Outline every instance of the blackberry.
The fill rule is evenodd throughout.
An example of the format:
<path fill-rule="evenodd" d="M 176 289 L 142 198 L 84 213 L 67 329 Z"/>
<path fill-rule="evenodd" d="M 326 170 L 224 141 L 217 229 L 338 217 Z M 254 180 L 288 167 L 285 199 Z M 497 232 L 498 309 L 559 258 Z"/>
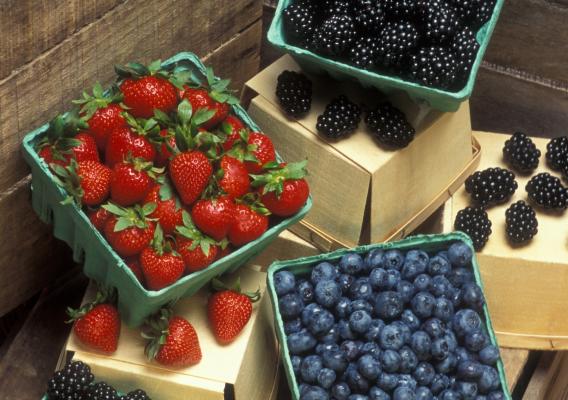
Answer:
<path fill-rule="evenodd" d="M 503 156 L 506 162 L 517 171 L 522 172 L 530 172 L 536 169 L 538 166 L 541 153 L 536 147 L 533 141 L 525 134 L 521 132 L 517 132 L 506 141 L 503 150 Z"/>
<path fill-rule="evenodd" d="M 305 1 L 301 1 L 293 3 L 285 8 L 283 12 L 283 17 L 285 30 L 290 41 L 298 43 L 303 41 L 308 38 L 311 37 L 314 31 L 315 21 L 314 9 L 312 5 Z"/>
<path fill-rule="evenodd" d="M 405 55 L 416 47 L 419 41 L 419 32 L 413 24 L 405 21 L 399 22 L 390 22 L 386 23 L 380 34 L 380 38 L 377 59 L 377 63 L 387 68 L 393 67 L 400 68 Z"/>
<path fill-rule="evenodd" d="M 410 19 L 414 17 L 417 13 L 418 9 L 416 0 L 383 0 L 382 2 L 383 8 L 385 12 L 391 19 L 395 20 Z"/>
<path fill-rule="evenodd" d="M 446 3 L 440 0 L 432 0 L 425 3 L 426 4 L 421 11 L 422 15 L 422 21 L 424 25 L 425 37 L 431 43 L 443 43 L 448 41 L 454 37 L 460 26 L 460 22 L 455 12 L 454 8 L 450 6 Z"/>
<path fill-rule="evenodd" d="M 324 21 L 320 28 L 316 30 L 313 40 L 313 43 L 315 50 L 325 55 L 329 55 L 338 56 L 343 54 L 352 44 L 356 38 L 356 30 L 353 18 L 345 14 L 336 14 L 338 15 L 333 15 Z"/>
<path fill-rule="evenodd" d="M 282 107 L 286 113 L 292 116 L 297 117 L 308 112 L 311 108 L 312 92 L 312 82 L 304 75 L 298 72 L 285 70 L 278 77 L 277 82 L 276 95 Z"/>
<path fill-rule="evenodd" d="M 497 167 L 495 168 L 489 168 L 481 171 L 477 171 L 468 177 L 465 182 L 465 189 L 471 196 L 473 201 L 483 207 L 507 201 L 514 193 L 518 186 L 514 173 L 506 169 Z"/>
<path fill-rule="evenodd" d="M 351 15 L 352 7 L 351 0 L 316 0 L 312 2 L 317 5 L 318 10 L 324 17 L 328 17 L 341 14 Z"/>
<path fill-rule="evenodd" d="M 476 31 L 490 19 L 492 15 L 495 6 L 496 0 L 452 0 L 457 10 L 458 16 L 463 23 L 469 26 Z"/>
<path fill-rule="evenodd" d="M 465 28 L 456 34 L 451 43 L 451 48 L 456 57 L 459 78 L 464 85 L 469 76 L 469 73 L 472 67 L 478 52 L 480 46 L 473 31 L 469 28 Z"/>
<path fill-rule="evenodd" d="M 420 48 L 418 53 L 411 56 L 410 63 L 410 78 L 423 85 L 434 87 L 441 89 L 447 89 L 455 82 L 457 75 L 457 62 L 454 53 L 444 47 L 436 46 Z"/>
<path fill-rule="evenodd" d="M 405 148 L 414 138 L 415 134 L 415 130 L 407 120 L 404 114 L 400 110 L 388 103 L 384 103 L 367 114 L 365 121 L 367 125 L 379 143 L 396 148 Z"/>
<path fill-rule="evenodd" d="M 363 37 L 358 40 L 354 47 L 352 47 L 349 53 L 349 58 L 351 62 L 358 67 L 366 69 L 372 67 L 375 63 L 377 57 L 378 49 L 378 39 L 371 37 Z"/>
<path fill-rule="evenodd" d="M 151 400 L 144 390 L 140 389 L 138 389 L 128 393 L 128 394 L 122 397 L 121 400 Z"/>
<path fill-rule="evenodd" d="M 531 201 L 538 205 L 547 209 L 563 209 L 567 208 L 567 190 L 562 185 L 560 179 L 547 173 L 539 173 L 530 179 L 526 186 L 526 190 Z"/>
<path fill-rule="evenodd" d="M 111 386 L 105 382 L 99 382 L 90 387 L 84 400 L 120 400 L 120 397 L 115 389 Z"/>
<path fill-rule="evenodd" d="M 491 228 L 492 224 L 488 217 L 486 211 L 479 207 L 467 207 L 459 211 L 456 216 L 454 223 L 454 229 L 465 233 L 470 236 L 474 245 L 475 251 L 480 251 L 486 244 L 492 232 Z"/>
<path fill-rule="evenodd" d="M 89 386 L 93 382 L 94 378 L 88 365 L 80 361 L 74 361 L 65 365 L 63 369 L 55 373 L 53 377 L 49 380 L 47 393 L 50 399 L 51 400 L 76 400 L 83 399 L 85 393 Z"/>
<path fill-rule="evenodd" d="M 506 230 L 508 238 L 512 243 L 518 244 L 526 242 L 532 239 L 538 233 L 538 223 L 534 209 L 528 204 L 522 200 L 521 200 L 514 203 L 507 209 L 505 214 L 506 218 Z"/>
<path fill-rule="evenodd" d="M 356 24 L 360 29 L 370 33 L 379 33 L 383 25 L 385 17 L 383 11 L 379 2 L 375 0 L 353 0 L 353 12 Z"/>
<path fill-rule="evenodd" d="M 338 138 L 354 131 L 360 121 L 361 110 L 356 104 L 351 102 L 346 96 L 342 95 L 337 98 L 333 99 L 326 107 L 323 114 L 318 115 L 316 127 L 319 132 L 330 138 Z"/>
<path fill-rule="evenodd" d="M 547 162 L 551 169 L 558 171 L 562 170 L 564 166 L 568 164 L 568 136 L 562 136 L 555 138 L 551 139 L 547 145 L 546 158 Z"/>

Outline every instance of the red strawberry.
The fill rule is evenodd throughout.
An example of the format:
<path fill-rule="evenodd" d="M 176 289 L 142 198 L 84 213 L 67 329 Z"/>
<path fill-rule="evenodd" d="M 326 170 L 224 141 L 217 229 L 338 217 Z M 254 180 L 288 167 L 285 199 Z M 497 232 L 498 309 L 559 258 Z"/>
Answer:
<path fill-rule="evenodd" d="M 212 174 L 213 169 L 209 160 L 201 151 L 196 150 L 192 151 L 180 153 L 171 159 L 169 166 L 169 172 L 173 183 L 178 192 L 183 203 L 187 205 L 191 205 L 200 197 L 207 185 Z"/>
<path fill-rule="evenodd" d="M 175 136 L 167 129 L 162 129 L 160 132 L 160 136 L 161 138 L 156 156 L 155 165 L 159 167 L 164 167 L 168 165 L 169 159 L 173 156 L 171 149 L 175 149 L 176 145 Z"/>
<path fill-rule="evenodd" d="M 136 258 L 127 258 L 127 259 L 123 261 L 125 262 L 126 266 L 131 270 L 141 284 L 144 285 L 144 277 L 143 272 L 138 259 Z"/>
<path fill-rule="evenodd" d="M 156 156 L 156 151 L 154 147 L 146 136 L 151 130 L 159 130 L 159 125 L 153 120 L 144 121 L 144 127 L 140 124 L 129 115 L 125 114 L 130 126 L 115 128 L 111 133 L 108 138 L 105 155 L 105 163 L 111 167 L 125 160 L 128 154 L 135 158 L 140 158 L 152 162 Z"/>
<path fill-rule="evenodd" d="M 117 348 L 121 325 L 119 314 L 115 306 L 111 304 L 113 296 L 108 293 L 99 292 L 95 300 L 91 303 L 85 305 L 77 311 L 70 308 L 67 311 L 72 321 L 75 321 L 73 331 L 81 343 L 96 350 L 107 353 L 111 353 L 115 352 Z"/>
<path fill-rule="evenodd" d="M 153 167 L 152 163 L 139 158 L 128 158 L 125 162 L 115 164 L 111 181 L 111 200 L 116 203 L 122 206 L 128 206 L 133 204 L 142 202 L 152 188 L 157 176 L 164 171 Z"/>
<path fill-rule="evenodd" d="M 223 122 L 221 128 L 227 137 L 223 145 L 224 151 L 229 151 L 233 147 L 234 143 L 240 139 L 240 131 L 246 129 L 246 128 L 242 121 L 235 116 L 229 114 Z"/>
<path fill-rule="evenodd" d="M 157 185 L 153 187 L 145 198 L 144 203 L 152 203 L 156 204 L 156 210 L 149 216 L 152 218 L 157 219 L 165 234 L 170 234 L 174 232 L 177 226 L 183 225 L 182 214 L 183 209 L 181 207 L 178 203 L 178 201 L 172 192 L 172 188 L 166 183 L 161 186 Z"/>
<path fill-rule="evenodd" d="M 154 237 L 150 246 L 146 248 L 141 252 L 139 260 L 144 276 L 147 287 L 151 290 L 159 290 L 176 282 L 183 274 L 185 270 L 184 262 L 180 255 L 172 250 L 170 243 L 164 239 L 162 230 L 159 223 L 156 228 Z"/>
<path fill-rule="evenodd" d="M 222 259 L 222 258 L 228 256 L 230 253 L 231 255 L 232 249 L 231 250 L 230 246 L 227 245 L 224 249 L 220 249 L 220 250 L 217 255 L 217 260 Z"/>
<path fill-rule="evenodd" d="M 228 238 L 231 243 L 236 246 L 241 246 L 254 240 L 261 236 L 268 228 L 268 217 L 259 212 L 255 211 L 249 206 L 242 204 L 236 205 L 235 216 L 228 233 Z"/>
<path fill-rule="evenodd" d="M 245 166 L 241 161 L 229 156 L 223 156 L 220 163 L 220 168 L 223 172 L 223 176 L 219 181 L 219 185 L 230 198 L 238 198 L 250 192 L 250 181 L 248 172 Z"/>
<path fill-rule="evenodd" d="M 39 154 L 45 161 L 48 164 L 56 164 L 62 166 L 67 166 L 73 157 L 77 162 L 86 161 L 95 161 L 99 162 L 99 157 L 95 141 L 92 136 L 85 132 L 80 132 L 73 137 L 65 138 L 61 138 L 57 140 L 52 144 L 46 144 L 40 149 Z"/>
<path fill-rule="evenodd" d="M 154 114 L 154 110 L 159 110 L 165 113 L 168 113 L 174 110 L 178 102 L 177 91 L 174 85 L 167 80 L 167 73 L 161 70 L 161 62 L 158 60 L 153 62 L 147 67 L 137 63 L 130 63 L 125 67 L 116 66 L 115 69 L 119 76 L 124 79 L 120 86 L 120 90 L 123 95 L 123 102 L 129 108 L 129 112 L 134 116 L 140 118 L 151 118 Z"/>
<path fill-rule="evenodd" d="M 226 237 L 234 220 L 235 206 L 234 202 L 229 197 L 224 196 L 214 199 L 205 199 L 197 201 L 192 208 L 191 215 L 195 224 L 200 230 L 214 239 L 219 241 Z"/>
<path fill-rule="evenodd" d="M 230 111 L 230 107 L 228 103 L 213 101 L 213 106 L 209 109 L 215 111 L 215 114 L 207 121 L 202 125 L 206 129 L 210 129 L 215 127 L 221 123 L 222 121 L 226 119 Z"/>
<path fill-rule="evenodd" d="M 204 89 L 200 88 L 190 88 L 187 84 L 181 92 L 180 90 L 180 98 L 188 100 L 192 107 L 193 112 L 199 110 L 197 109 L 203 108 L 210 109 L 214 102 L 209 95 L 208 91 Z"/>
<path fill-rule="evenodd" d="M 96 229 L 102 232 L 107 221 L 111 215 L 106 209 L 101 207 L 96 209 L 90 209 L 88 213 L 89 219 L 93 225 Z"/>
<path fill-rule="evenodd" d="M 155 209 L 155 204 L 147 204 L 142 207 L 138 205 L 130 208 L 123 208 L 110 203 L 102 206 L 112 214 L 107 222 L 104 229 L 105 237 L 116 252 L 123 257 L 133 256 L 138 254 L 149 245 L 154 235 L 155 226 L 154 222 L 147 219 L 149 215 L 153 213 Z"/>
<path fill-rule="evenodd" d="M 77 204 L 81 204 L 89 206 L 97 206 L 106 200 L 109 194 L 110 189 L 111 171 L 107 166 L 95 161 L 85 161 L 77 163 L 73 158 L 70 164 L 65 168 L 58 165 L 53 165 L 56 176 L 56 182 L 66 190 L 69 196 L 65 201 L 67 203 L 74 200 Z"/>
<path fill-rule="evenodd" d="M 257 160 L 257 162 L 249 161 L 245 161 L 245 165 L 250 173 L 257 174 L 262 172 L 262 166 L 268 163 L 276 161 L 276 155 L 273 143 L 269 137 L 259 132 L 254 132 L 249 134 L 248 144 L 256 146 L 255 150 L 251 151 Z"/>
<path fill-rule="evenodd" d="M 143 337 L 151 339 L 146 347 L 145 352 L 149 359 L 154 359 L 159 363 L 166 366 L 180 368 L 199 363 L 202 358 L 202 354 L 197 333 L 191 324 L 186 320 L 178 316 L 173 316 L 172 310 L 161 310 L 145 328 L 143 332 Z"/>
<path fill-rule="evenodd" d="M 219 290 L 209 298 L 208 305 L 208 318 L 214 334 L 217 340 L 222 344 L 227 344 L 233 341 L 239 335 L 250 319 L 252 312 L 252 303 L 260 300 L 260 291 L 253 293 L 242 293 L 240 287 L 240 281 L 238 281 L 233 288 L 228 288 L 219 281 L 214 278 L 213 283 L 214 290 Z"/>
<path fill-rule="evenodd" d="M 183 211 L 183 225 L 176 228 L 176 235 L 177 249 L 184 261 L 186 268 L 189 273 L 197 271 L 205 268 L 215 261 L 219 252 L 219 247 L 216 242 L 212 239 L 203 235 L 196 227 L 188 213 Z"/>

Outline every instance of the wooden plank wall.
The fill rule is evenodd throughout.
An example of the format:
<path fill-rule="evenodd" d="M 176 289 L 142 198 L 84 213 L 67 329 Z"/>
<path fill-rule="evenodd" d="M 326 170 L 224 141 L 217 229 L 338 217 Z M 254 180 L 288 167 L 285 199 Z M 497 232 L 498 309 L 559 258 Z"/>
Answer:
<path fill-rule="evenodd" d="M 158 58 L 165 59 L 179 51 L 193 51 L 214 67 L 217 75 L 233 78 L 233 87 L 237 89 L 259 70 L 262 0 L 238 0 L 227 2 L 220 0 L 165 0 L 161 1 L 125 0 L 64 0 L 60 1 L 0 0 L 0 127 L 0 161 L 3 171 L 0 175 L 0 283 L 0 316 L 36 292 L 68 264 L 68 251 L 55 245 L 47 227 L 37 220 L 29 204 L 29 171 L 20 154 L 19 148 L 23 136 L 69 106 L 71 100 L 79 97 L 84 87 L 91 87 L 97 80 L 108 84 L 113 78 L 113 64 L 135 60 L 146 62 Z"/>

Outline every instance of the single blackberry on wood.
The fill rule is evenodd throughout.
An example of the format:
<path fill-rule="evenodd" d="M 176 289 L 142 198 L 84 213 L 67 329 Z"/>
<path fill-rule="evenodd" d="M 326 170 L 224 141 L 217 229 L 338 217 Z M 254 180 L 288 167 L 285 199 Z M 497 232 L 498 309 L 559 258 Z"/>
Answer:
<path fill-rule="evenodd" d="M 338 56 L 343 54 L 352 45 L 356 38 L 357 33 L 353 19 L 351 16 L 344 14 L 331 15 L 316 31 L 313 38 L 313 45 L 317 51 L 325 55 L 329 55 Z"/>
<path fill-rule="evenodd" d="M 120 400 L 120 397 L 117 392 L 116 389 L 111 386 L 105 382 L 98 382 L 89 388 L 87 395 L 84 400 Z"/>
<path fill-rule="evenodd" d="M 381 31 L 377 56 L 377 63 L 387 68 L 395 67 L 400 69 L 405 56 L 417 46 L 420 38 L 419 33 L 415 26 L 411 23 L 406 21 L 390 22 L 386 23 Z"/>
<path fill-rule="evenodd" d="M 496 0 L 452 0 L 453 3 L 457 11 L 458 16 L 463 23 L 469 26 L 476 31 L 490 19 L 496 4 Z"/>
<path fill-rule="evenodd" d="M 455 9 L 445 2 L 440 0 L 432 0 L 423 2 L 425 5 L 421 9 L 421 19 L 424 27 L 425 37 L 430 43 L 443 43 L 452 39 L 456 34 L 460 26 L 460 22 L 458 17 L 455 12 Z"/>
<path fill-rule="evenodd" d="M 531 201 L 540 206 L 547 209 L 566 209 L 568 205 L 567 202 L 567 190 L 563 186 L 560 179 L 547 173 L 539 173 L 530 179 L 526 186 L 526 190 Z"/>
<path fill-rule="evenodd" d="M 458 81 L 465 86 L 478 51 L 480 46 L 476 38 L 475 34 L 471 29 L 466 27 L 455 35 L 451 42 L 451 48 L 455 55 L 457 64 L 457 71 Z"/>
<path fill-rule="evenodd" d="M 521 132 L 517 132 L 509 138 L 505 143 L 503 150 L 503 156 L 506 162 L 514 169 L 520 172 L 530 172 L 536 169 L 538 166 L 541 153 L 532 140 L 525 134 Z"/>
<path fill-rule="evenodd" d="M 385 18 L 384 12 L 379 2 L 375 0 L 353 0 L 353 14 L 358 28 L 370 33 L 379 33 L 383 25 Z"/>
<path fill-rule="evenodd" d="M 506 169 L 497 167 L 495 168 L 489 168 L 481 171 L 477 171 L 471 175 L 466 179 L 465 186 L 466 191 L 470 194 L 473 201 L 483 207 L 504 202 L 508 200 L 514 193 L 518 186 L 514 173 Z"/>
<path fill-rule="evenodd" d="M 361 37 L 357 42 L 350 50 L 349 54 L 349 58 L 352 63 L 358 67 L 366 69 L 372 67 L 375 63 L 377 57 L 378 49 L 378 39 L 374 37 Z"/>
<path fill-rule="evenodd" d="M 47 393 L 50 400 L 78 400 L 83 399 L 87 390 L 94 379 L 94 377 L 88 365 L 79 361 L 74 361 L 65 365 L 63 369 L 55 373 L 53 377 L 49 380 Z"/>
<path fill-rule="evenodd" d="M 568 164 L 568 136 L 562 136 L 551 139 L 547 145 L 546 158 L 547 162 L 551 169 L 559 171 L 566 165 Z"/>
<path fill-rule="evenodd" d="M 436 46 L 422 48 L 415 54 L 411 56 L 409 66 L 411 79 L 423 85 L 443 89 L 448 89 L 456 80 L 458 71 L 456 58 L 453 52 L 444 47 Z"/>
<path fill-rule="evenodd" d="M 534 209 L 524 201 L 520 200 L 512 204 L 506 211 L 506 230 L 509 240 L 513 243 L 518 244 L 526 242 L 532 239 L 538 233 L 538 223 Z"/>
<path fill-rule="evenodd" d="M 304 74 L 293 71 L 285 70 L 278 76 L 277 83 L 276 94 L 281 106 L 287 114 L 297 117 L 308 112 L 311 108 L 312 92 L 312 83 Z"/>
<path fill-rule="evenodd" d="M 351 102 L 346 96 L 342 95 L 337 98 L 333 99 L 326 107 L 323 114 L 319 115 L 317 120 L 316 129 L 321 133 L 329 138 L 338 138 L 354 131 L 360 121 L 361 110 L 356 104 Z"/>
<path fill-rule="evenodd" d="M 141 389 L 137 389 L 128 393 L 128 394 L 122 397 L 121 400 L 151 400 L 150 398 L 145 391 Z"/>
<path fill-rule="evenodd" d="M 480 251 L 486 244 L 492 232 L 491 228 L 492 224 L 488 217 L 486 211 L 479 207 L 467 207 L 459 211 L 456 216 L 454 223 L 454 229 L 465 233 L 470 236 L 474 245 L 475 251 Z"/>
<path fill-rule="evenodd" d="M 283 14 L 283 18 L 285 30 L 290 41 L 298 43 L 302 43 L 312 35 L 314 31 L 315 23 L 314 7 L 308 1 L 300 1 L 291 4 L 284 9 Z"/>
<path fill-rule="evenodd" d="M 404 113 L 389 103 L 384 103 L 367 114 L 365 121 L 370 130 L 379 143 L 388 146 L 396 148 L 405 148 L 414 138 L 415 134 L 415 130 L 406 119 Z"/>

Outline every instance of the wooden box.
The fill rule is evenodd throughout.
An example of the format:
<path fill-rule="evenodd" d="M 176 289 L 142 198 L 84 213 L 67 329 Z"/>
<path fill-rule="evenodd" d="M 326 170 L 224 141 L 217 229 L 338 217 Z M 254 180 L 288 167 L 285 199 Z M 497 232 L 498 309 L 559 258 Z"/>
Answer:
<path fill-rule="evenodd" d="M 511 201 L 505 204 L 494 206 L 488 209 L 488 214 L 492 224 L 492 233 L 486 246 L 477 254 L 493 324 L 501 346 L 518 348 L 568 350 L 568 320 L 565 316 L 568 299 L 568 226 L 565 215 L 546 213 L 537 208 L 538 233 L 528 245 L 514 248 L 508 243 L 505 228 L 505 211 L 514 202 L 520 200 L 528 200 L 525 186 L 532 175 L 523 176 L 516 173 L 518 188 Z M 509 135 L 481 132 L 473 132 L 483 148 L 479 170 L 495 166 L 506 167 L 502 159 L 502 148 Z M 452 231 L 456 213 L 471 203 L 463 185 L 446 204 L 444 211 L 444 231 Z M 547 139 L 532 138 L 542 153 L 538 169 L 533 175 L 539 172 L 552 172 L 546 164 L 545 157 Z"/>
<path fill-rule="evenodd" d="M 407 148 L 397 151 L 387 151 L 377 145 L 367 132 L 363 120 L 352 136 L 336 142 L 328 141 L 319 136 L 315 128 L 317 118 L 331 98 L 343 93 L 353 100 L 370 107 L 385 99 L 377 92 L 362 89 L 355 84 L 332 81 L 323 77 L 311 76 L 314 96 L 310 113 L 299 120 L 287 118 L 280 109 L 275 94 L 277 76 L 284 70 L 300 70 L 292 57 L 284 56 L 247 82 L 242 97 L 250 115 L 272 139 L 284 158 L 292 160 L 308 159 L 309 182 L 314 201 L 313 208 L 301 223 L 294 226 L 292 230 L 324 251 L 332 250 L 338 247 L 351 247 L 358 244 L 402 238 L 435 211 L 463 181 L 476 162 L 475 152 L 472 148 L 471 128 L 468 102 L 464 103 L 456 113 L 442 113 L 424 109 L 403 96 L 388 99 L 402 109 L 418 132 L 415 139 Z"/>

